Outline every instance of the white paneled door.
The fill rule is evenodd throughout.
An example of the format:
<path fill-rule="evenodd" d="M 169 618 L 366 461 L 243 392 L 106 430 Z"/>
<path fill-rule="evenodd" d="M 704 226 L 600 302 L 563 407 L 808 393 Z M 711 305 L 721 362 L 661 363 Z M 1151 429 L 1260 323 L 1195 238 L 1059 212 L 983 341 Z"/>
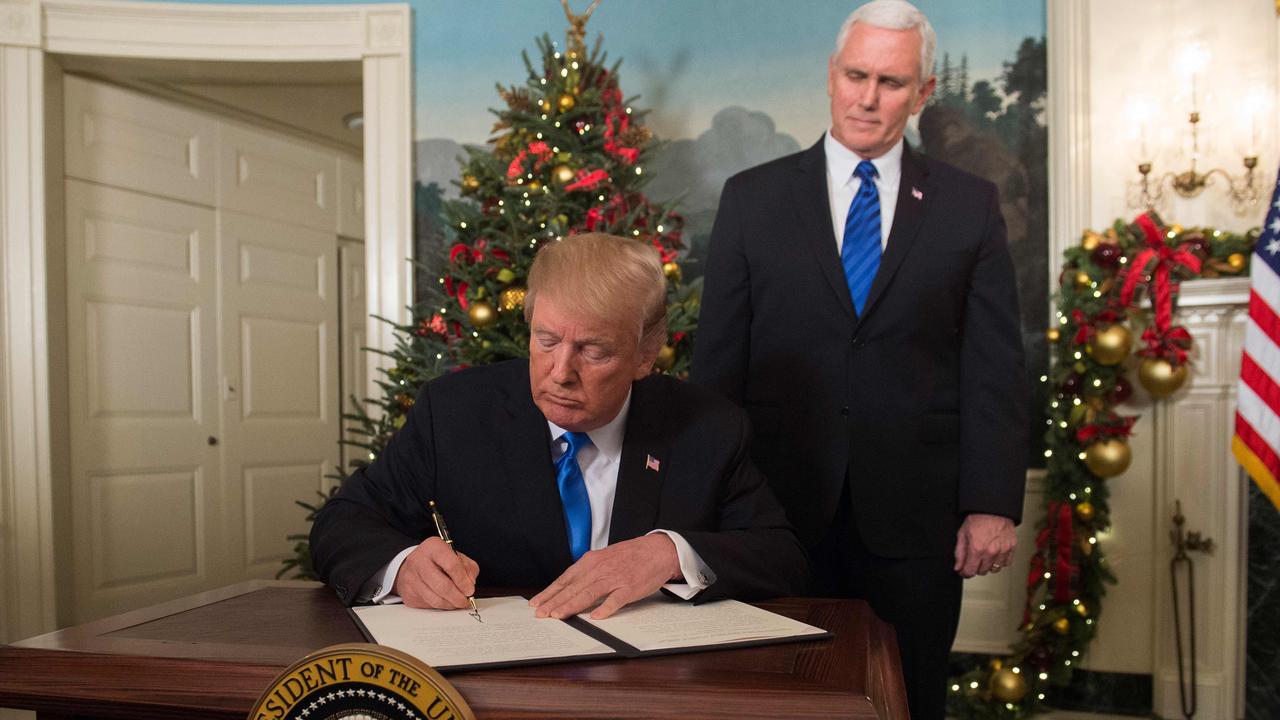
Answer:
<path fill-rule="evenodd" d="M 210 444 L 219 435 L 220 409 L 215 387 L 218 348 L 216 319 L 217 263 L 214 212 L 210 209 L 74 180 L 67 180 L 68 353 L 71 447 L 72 543 L 77 619 L 132 608 L 153 597 L 181 595 L 203 588 L 219 573 L 209 565 L 220 542 L 219 527 L 210 522 L 222 485 L 218 446 Z"/>
<path fill-rule="evenodd" d="M 222 341 L 225 379 L 224 432 L 227 444 L 224 473 L 227 482 L 226 508 L 243 508 L 243 518 L 231 510 L 224 515 L 229 524 L 229 549 L 248 576 L 273 574 L 284 555 L 282 541 L 288 532 L 302 530 L 300 511 L 293 500 L 312 500 L 325 483 L 324 474 L 335 472 L 339 462 L 337 247 L 335 234 L 221 210 L 220 237 L 222 265 Z"/>
<path fill-rule="evenodd" d="M 332 149 L 94 81 L 68 77 L 66 85 L 67 355 L 71 461 L 67 492 L 72 523 L 60 532 L 74 572 L 63 623 L 80 622 L 247 578 L 273 576 L 292 549 L 287 535 L 305 530 L 305 513 L 294 501 L 313 500 L 340 463 L 339 351 L 357 340 L 341 338 L 338 307 L 351 292 L 338 292 L 339 158 L 357 174 L 360 166 Z M 364 297 L 348 300 L 363 315 Z"/>

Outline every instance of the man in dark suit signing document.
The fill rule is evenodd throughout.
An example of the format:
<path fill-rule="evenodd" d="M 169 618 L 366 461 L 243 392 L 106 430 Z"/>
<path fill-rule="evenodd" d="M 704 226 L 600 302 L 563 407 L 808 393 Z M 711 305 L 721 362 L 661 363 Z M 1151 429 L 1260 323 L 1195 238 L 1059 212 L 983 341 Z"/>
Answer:
<path fill-rule="evenodd" d="M 799 593 L 804 588 L 807 560 L 784 512 L 748 456 L 748 422 L 743 411 L 709 391 L 651 372 L 666 335 L 666 283 L 656 251 L 641 242 L 600 234 L 572 235 L 539 251 L 529 275 L 524 315 L 530 324 L 530 358 L 463 370 L 423 385 L 405 423 L 374 463 L 353 473 L 317 515 L 310 538 L 314 567 L 346 604 L 401 600 L 414 607 L 464 609 L 476 585 L 542 589 L 531 601 L 537 615 L 564 618 L 598 605 L 592 615 L 603 618 L 663 587 L 684 599 L 758 598 Z M 429 505 L 432 501 L 446 516 L 456 552 L 437 536 Z"/>
<path fill-rule="evenodd" d="M 896 630 L 913 719 L 943 718 L 948 654 L 958 623 L 963 578 L 998 571 L 1010 563 L 1023 501 L 1028 428 L 1025 378 L 1014 271 L 994 185 L 918 153 L 903 141 L 907 120 L 923 108 L 937 82 L 932 72 L 935 35 L 923 13 L 903 0 L 876 0 L 855 10 L 841 29 L 827 71 L 832 126 L 814 147 L 735 175 L 724 187 L 711 239 L 691 377 L 746 407 L 755 435 L 751 452 L 813 556 L 814 594 L 864 598 Z"/>

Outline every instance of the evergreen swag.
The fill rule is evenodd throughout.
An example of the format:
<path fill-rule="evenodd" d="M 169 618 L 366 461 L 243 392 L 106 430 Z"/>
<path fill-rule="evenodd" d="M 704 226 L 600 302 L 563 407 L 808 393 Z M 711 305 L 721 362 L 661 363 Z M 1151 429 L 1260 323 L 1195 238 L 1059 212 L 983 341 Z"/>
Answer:
<path fill-rule="evenodd" d="M 668 208 L 650 202 L 643 193 L 645 160 L 652 147 L 652 134 L 641 122 L 644 113 L 634 109 L 619 87 L 617 62 L 607 69 L 599 38 L 590 53 L 571 29 L 567 50 L 561 52 L 546 34 L 537 40 L 541 66 L 537 67 L 522 53 L 528 77 L 523 86 L 496 87 L 506 107 L 492 110 L 497 117 L 489 148 L 470 148 L 462 164 L 461 199 L 444 203 L 448 257 L 434 297 L 418 298 L 409 324 L 395 325 L 396 347 L 383 355 L 390 361 L 379 384 L 383 396 L 368 401 L 374 412 L 360 408 L 344 417 L 352 440 L 342 441 L 367 453 L 351 463 L 353 469 L 374 460 L 405 421 L 420 385 L 450 370 L 527 356 L 528 329 L 522 313 L 526 278 L 537 249 L 564 236 L 584 232 L 605 232 L 652 244 L 660 252 L 668 280 L 669 336 L 657 359 L 657 370 L 683 376 L 687 373 L 698 309 L 700 283 L 683 284 L 678 260 L 683 219 Z M 296 546 L 278 574 L 314 579 L 306 534 L 290 535 Z M 297 503 L 308 511 L 308 525 L 327 497 L 322 494 L 317 504 Z"/>
<path fill-rule="evenodd" d="M 1066 687 L 1095 635 L 1107 584 L 1115 583 L 1098 536 L 1110 527 L 1107 478 L 1121 473 L 1130 461 L 1126 439 L 1137 416 L 1122 416 L 1116 410 L 1134 390 L 1126 377 L 1128 369 L 1139 364 L 1139 379 L 1154 399 L 1173 393 L 1185 378 L 1192 338 L 1184 328 L 1173 324 L 1179 280 L 1245 275 L 1258 228 L 1241 235 L 1211 229 L 1164 226 L 1154 212 L 1147 212 L 1129 226 L 1118 220 L 1105 233 L 1085 232 L 1080 245 L 1066 250 L 1057 301 L 1056 325 L 1046 332 L 1054 360 L 1046 382 L 1046 477 L 1045 506 L 1026 579 L 1027 593 L 1020 638 L 1007 656 L 993 659 L 950 680 L 947 715 L 961 720 L 1011 720 L 1041 712 L 1054 687 Z M 1127 360 L 1134 337 L 1125 324 L 1141 329 L 1137 361 Z M 1142 308 L 1137 294 L 1145 288 L 1153 307 Z"/>

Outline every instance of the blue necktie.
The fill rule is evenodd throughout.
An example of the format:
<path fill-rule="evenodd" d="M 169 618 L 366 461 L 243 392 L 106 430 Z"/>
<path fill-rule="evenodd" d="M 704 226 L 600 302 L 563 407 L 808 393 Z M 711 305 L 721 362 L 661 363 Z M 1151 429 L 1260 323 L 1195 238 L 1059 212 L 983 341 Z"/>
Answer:
<path fill-rule="evenodd" d="M 557 475 L 557 482 L 562 502 L 572 558 L 575 562 L 590 549 L 592 528 L 590 503 L 583 474 L 577 459 L 578 450 L 591 444 L 589 436 L 582 432 L 567 432 L 561 437 L 568 443 L 568 448 L 556 463 Z"/>
<path fill-rule="evenodd" d="M 859 188 L 852 201 L 846 218 L 841 255 L 842 263 L 856 313 L 861 315 L 881 258 L 881 227 L 879 194 L 874 182 L 878 171 L 870 161 L 862 160 L 853 172 L 861 181 Z"/>

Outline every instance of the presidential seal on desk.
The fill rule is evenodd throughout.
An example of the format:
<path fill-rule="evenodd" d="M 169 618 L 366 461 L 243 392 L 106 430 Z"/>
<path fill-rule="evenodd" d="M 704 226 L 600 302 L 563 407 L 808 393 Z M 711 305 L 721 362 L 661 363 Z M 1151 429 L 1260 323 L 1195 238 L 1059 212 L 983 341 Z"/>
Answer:
<path fill-rule="evenodd" d="M 248 716 L 249 720 L 475 720 L 474 713 L 451 683 L 425 663 L 407 654 L 381 645 L 352 643 L 330 646 L 301 659 L 279 675 L 261 696 Z"/>

